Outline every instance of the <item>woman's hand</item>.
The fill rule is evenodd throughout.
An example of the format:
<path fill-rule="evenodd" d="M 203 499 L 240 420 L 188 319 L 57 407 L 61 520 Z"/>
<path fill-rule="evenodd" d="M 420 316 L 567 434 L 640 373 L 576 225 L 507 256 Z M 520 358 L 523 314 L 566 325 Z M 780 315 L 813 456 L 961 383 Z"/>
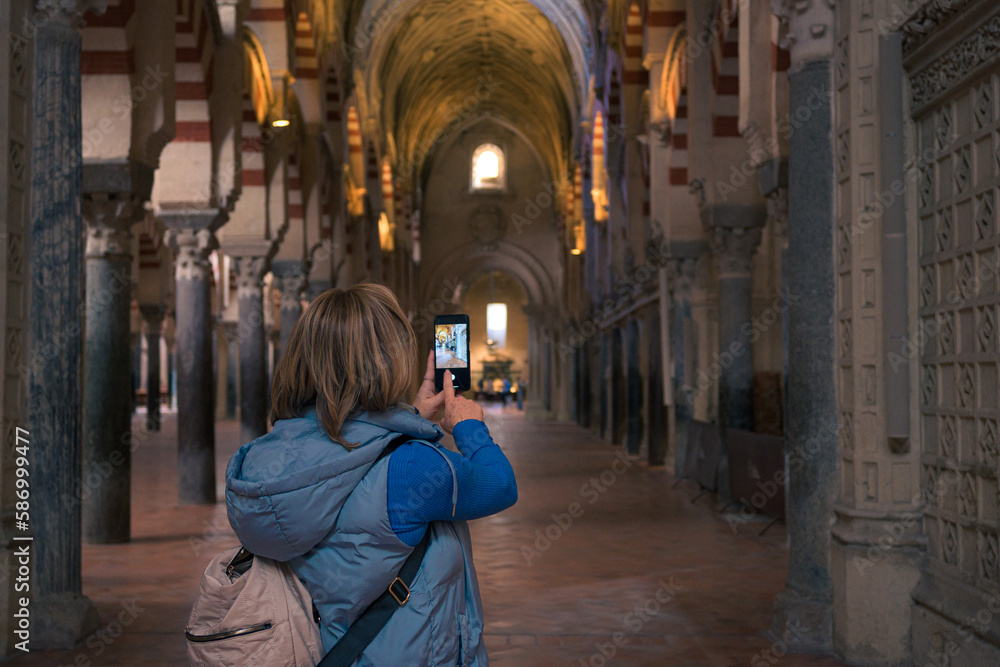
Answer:
<path fill-rule="evenodd" d="M 464 420 L 471 419 L 483 421 L 484 413 L 480 405 L 455 393 L 451 372 L 446 370 L 443 381 L 444 388 L 440 395 L 444 396 L 445 413 L 441 423 L 441 428 L 450 434 L 455 425 Z"/>
<path fill-rule="evenodd" d="M 417 409 L 421 417 L 432 421 L 439 409 L 445 402 L 445 396 L 444 392 L 436 393 L 435 389 L 434 374 L 434 353 L 432 349 L 428 354 L 427 365 L 423 379 L 413 402 L 414 407 Z"/>

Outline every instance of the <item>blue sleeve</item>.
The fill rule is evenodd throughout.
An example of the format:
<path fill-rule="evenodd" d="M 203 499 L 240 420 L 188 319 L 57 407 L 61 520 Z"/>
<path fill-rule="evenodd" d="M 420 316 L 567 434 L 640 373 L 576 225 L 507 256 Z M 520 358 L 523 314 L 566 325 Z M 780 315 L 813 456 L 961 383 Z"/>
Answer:
<path fill-rule="evenodd" d="M 421 540 L 429 522 L 439 520 L 470 520 L 497 513 L 513 505 L 517 499 L 517 489 L 513 471 L 506 457 L 490 436 L 486 425 L 480 421 L 471 419 L 460 422 L 453 430 L 453 436 L 461 454 L 415 442 L 405 443 L 389 456 L 387 488 L 388 517 L 393 531 L 405 543 L 414 546 Z"/>

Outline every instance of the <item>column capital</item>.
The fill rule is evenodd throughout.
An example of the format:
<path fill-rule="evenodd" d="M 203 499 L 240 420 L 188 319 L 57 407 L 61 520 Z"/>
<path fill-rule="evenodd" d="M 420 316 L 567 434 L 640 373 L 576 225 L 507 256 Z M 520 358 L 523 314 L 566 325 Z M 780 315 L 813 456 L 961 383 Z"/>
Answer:
<path fill-rule="evenodd" d="M 753 256 L 761 240 L 762 232 L 760 227 L 725 227 L 717 226 L 712 228 L 711 244 L 720 278 L 751 277 L 753 266 Z"/>
<path fill-rule="evenodd" d="M 107 8 L 107 0 L 34 0 L 33 4 L 36 10 L 45 14 L 48 21 L 56 21 L 75 28 L 81 27 L 83 13 L 92 12 L 103 15 Z"/>
<path fill-rule="evenodd" d="M 268 257 L 264 255 L 243 255 L 241 256 L 233 256 L 234 271 L 237 278 L 237 299 L 248 297 L 261 298 L 264 276 L 270 269 L 270 263 Z"/>
<path fill-rule="evenodd" d="M 698 273 L 700 258 L 696 256 L 692 257 L 673 257 L 668 260 L 666 265 L 668 288 L 674 295 L 675 300 L 690 298 L 693 289 L 698 280 Z"/>
<path fill-rule="evenodd" d="M 786 32 L 784 38 L 780 40 L 780 46 L 790 51 L 792 72 L 809 61 L 832 58 L 834 51 L 834 10 L 837 0 L 771 0 L 771 12 L 777 16 Z"/>
<path fill-rule="evenodd" d="M 211 271 L 211 266 L 208 260 L 211 251 L 215 249 L 217 245 L 215 238 L 211 231 L 206 228 L 197 229 L 189 228 L 185 229 L 171 228 L 166 231 L 165 238 L 170 247 L 176 251 L 176 280 L 207 280 Z"/>
<path fill-rule="evenodd" d="M 131 256 L 132 242 L 131 226 L 143 217 L 143 200 L 129 192 L 87 192 L 83 194 L 81 204 L 82 214 L 87 226 L 86 258 L 115 257 L 126 259 Z"/>
<path fill-rule="evenodd" d="M 281 293 L 281 303 L 280 307 L 282 311 L 294 310 L 301 309 L 301 302 L 302 296 L 307 286 L 308 278 L 302 274 L 297 274 L 286 275 L 276 278 L 277 287 Z"/>
<path fill-rule="evenodd" d="M 147 333 L 154 333 L 158 335 L 162 334 L 162 327 L 166 313 L 166 307 L 162 305 L 152 304 L 140 304 L 139 309 L 143 319 L 147 327 Z"/>

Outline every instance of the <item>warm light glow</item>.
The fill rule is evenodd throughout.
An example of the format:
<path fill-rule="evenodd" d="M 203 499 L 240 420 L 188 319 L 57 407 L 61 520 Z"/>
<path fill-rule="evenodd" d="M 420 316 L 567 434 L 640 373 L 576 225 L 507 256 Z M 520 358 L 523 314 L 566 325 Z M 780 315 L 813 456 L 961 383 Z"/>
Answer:
<path fill-rule="evenodd" d="M 480 179 L 491 178 L 497 178 L 499 175 L 499 159 L 497 154 L 492 149 L 488 149 L 481 154 L 477 163 L 478 171 L 478 175 Z"/>
<path fill-rule="evenodd" d="M 385 212 L 381 212 L 378 224 L 380 246 L 382 251 L 386 253 L 391 253 L 394 249 L 394 238 L 395 226 L 389 222 Z"/>
<path fill-rule="evenodd" d="M 483 144 L 476 149 L 473 155 L 472 168 L 472 189 L 504 189 L 504 157 L 502 151 L 496 146 L 492 144 Z"/>
<path fill-rule="evenodd" d="M 574 248 L 570 251 L 572 255 L 578 255 L 582 254 L 582 251 L 581 250 L 577 248 Z"/>
<path fill-rule="evenodd" d="M 276 128 L 281 128 L 286 127 L 290 125 L 290 121 L 286 119 L 277 119 L 272 122 L 272 126 Z"/>
<path fill-rule="evenodd" d="M 505 345 L 507 321 L 507 305 L 504 303 L 489 303 L 487 306 L 487 337 L 498 347 L 503 348 Z"/>

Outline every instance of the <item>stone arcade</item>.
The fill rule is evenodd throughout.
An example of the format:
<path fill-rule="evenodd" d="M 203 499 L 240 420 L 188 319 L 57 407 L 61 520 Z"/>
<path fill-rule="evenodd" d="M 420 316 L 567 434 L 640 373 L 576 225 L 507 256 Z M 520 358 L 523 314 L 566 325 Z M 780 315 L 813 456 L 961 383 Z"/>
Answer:
<path fill-rule="evenodd" d="M 692 420 L 784 437 L 789 577 L 774 601 L 771 637 L 796 633 L 789 651 L 832 655 L 852 664 L 1000 664 L 1000 342 L 1000 69 L 1000 5 L 990 0 L 170 0 L 8 0 L 0 4 L 0 379 L 0 573 L 17 572 L 20 533 L 32 534 L 31 649 L 69 648 L 91 637 L 102 621 L 83 589 L 82 544 L 128 544 L 132 538 L 134 427 L 146 439 L 176 418 L 177 503 L 218 503 L 216 422 L 236 419 L 242 443 L 266 432 L 270 376 L 304 307 L 322 291 L 368 279 L 391 286 L 426 348 L 434 314 L 483 311 L 473 335 L 474 380 L 499 367 L 520 387 L 529 419 L 572 422 L 621 449 L 624 462 L 662 471 L 664 492 L 687 469 L 686 444 Z M 31 433 L 31 530 L 14 524 L 18 429 Z M 4 575 L 0 599 L 0 658 L 20 653 L 14 577 Z M 486 303 L 508 304 L 502 356 L 486 344 Z M 729 500 L 727 452 L 722 453 L 719 501 Z"/>

